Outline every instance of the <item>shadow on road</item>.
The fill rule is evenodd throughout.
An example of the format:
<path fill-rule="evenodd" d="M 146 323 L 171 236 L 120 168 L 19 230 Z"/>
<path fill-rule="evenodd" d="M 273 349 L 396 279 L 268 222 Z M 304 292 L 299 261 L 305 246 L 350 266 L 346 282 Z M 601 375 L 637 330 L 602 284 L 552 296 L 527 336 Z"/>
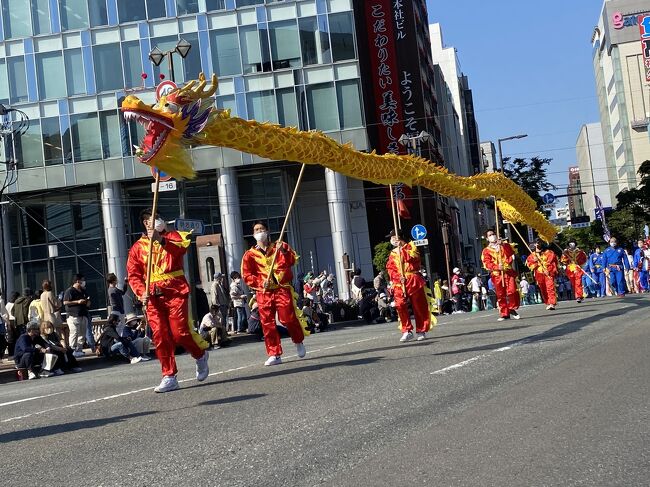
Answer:
<path fill-rule="evenodd" d="M 249 400 L 255 399 L 267 396 L 267 394 L 263 394 L 248 394 L 236 396 L 229 397 L 220 399 L 216 399 L 202 402 L 197 404 L 197 406 L 204 406 L 219 405 L 239 402 Z"/>
<path fill-rule="evenodd" d="M 519 326 L 504 327 L 498 328 L 493 328 L 477 330 L 469 332 L 454 334 L 440 336 L 436 335 L 435 338 L 438 339 L 446 338 L 459 337 L 479 334 L 483 334 L 504 331 L 510 331 L 527 328 L 531 325 L 521 325 Z"/>
<path fill-rule="evenodd" d="M 529 343 L 544 341 L 568 335 L 579 331 L 583 328 L 598 321 L 605 320 L 619 316 L 634 310 L 627 307 L 622 309 L 617 309 L 568 322 L 554 327 L 546 331 L 534 336 L 485 345 L 443 352 L 433 354 L 440 356 L 451 355 L 469 352 L 473 352 L 493 350 L 514 344 L 524 339 Z M 643 299 L 631 299 L 620 300 L 620 305 L 627 304 L 634 304 L 636 308 L 648 307 L 648 301 Z M 573 313 L 564 313 L 567 314 L 575 314 Z M 613 320 L 612 324 L 616 325 Z"/>
<path fill-rule="evenodd" d="M 2 434 L 0 434 L 0 444 L 29 439 L 46 437 L 58 434 L 90 429 L 118 423 L 134 418 L 155 414 L 159 411 L 144 411 L 142 412 L 123 415 L 106 418 L 96 419 L 51 425 L 25 430 Z"/>

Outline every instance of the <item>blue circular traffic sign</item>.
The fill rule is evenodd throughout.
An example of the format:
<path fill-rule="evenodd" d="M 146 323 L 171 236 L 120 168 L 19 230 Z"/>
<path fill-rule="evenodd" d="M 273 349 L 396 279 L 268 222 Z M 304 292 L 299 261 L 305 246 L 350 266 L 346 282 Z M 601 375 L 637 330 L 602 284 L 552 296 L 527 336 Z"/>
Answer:
<path fill-rule="evenodd" d="M 411 237 L 415 240 L 421 240 L 427 237 L 427 231 L 425 227 L 421 224 L 417 224 L 412 227 L 411 232 Z"/>
<path fill-rule="evenodd" d="M 552 204 L 555 200 L 556 199 L 554 195 L 550 193 L 547 193 L 543 195 L 542 199 L 545 204 Z"/>

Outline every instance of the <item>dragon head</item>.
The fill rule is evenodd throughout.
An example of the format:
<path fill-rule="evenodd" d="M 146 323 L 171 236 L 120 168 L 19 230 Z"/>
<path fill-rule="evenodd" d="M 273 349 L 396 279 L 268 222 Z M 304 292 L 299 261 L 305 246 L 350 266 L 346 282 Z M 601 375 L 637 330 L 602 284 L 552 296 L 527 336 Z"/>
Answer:
<path fill-rule="evenodd" d="M 174 90 L 159 99 L 157 103 L 151 106 L 144 103 L 137 96 L 129 95 L 123 100 L 121 108 L 126 121 L 134 120 L 143 125 L 145 129 L 145 136 L 136 150 L 136 155 L 143 163 L 157 168 L 173 177 L 180 178 L 190 178 L 194 176 L 194 171 L 186 148 L 199 133 L 203 130 L 209 119 L 213 104 L 210 98 L 217 90 L 217 75 L 212 75 L 210 88 L 206 90 L 207 80 L 202 72 L 197 80 L 192 80 L 182 87 Z"/>

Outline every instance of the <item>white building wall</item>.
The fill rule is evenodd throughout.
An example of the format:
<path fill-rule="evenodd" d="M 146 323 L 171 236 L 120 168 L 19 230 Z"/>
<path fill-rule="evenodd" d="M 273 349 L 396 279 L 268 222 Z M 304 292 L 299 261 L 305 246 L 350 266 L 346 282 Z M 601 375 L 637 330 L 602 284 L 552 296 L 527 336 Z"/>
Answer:
<path fill-rule="evenodd" d="M 611 181 L 608 176 L 607 165 L 602 135 L 602 128 L 600 123 L 593 123 L 582 126 L 576 144 L 576 157 L 580 172 L 582 190 L 586 193 L 583 197 L 585 212 L 593 220 L 595 216 L 595 195 L 599 196 L 605 208 L 613 206 L 610 188 Z"/>

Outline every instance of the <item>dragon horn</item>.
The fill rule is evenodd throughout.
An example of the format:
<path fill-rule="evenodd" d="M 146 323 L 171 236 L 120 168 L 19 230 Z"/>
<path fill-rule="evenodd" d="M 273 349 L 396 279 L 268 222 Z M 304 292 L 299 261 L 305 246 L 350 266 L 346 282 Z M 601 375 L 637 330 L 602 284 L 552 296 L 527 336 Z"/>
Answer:
<path fill-rule="evenodd" d="M 206 90 L 205 87 L 208 83 L 203 72 L 199 73 L 198 85 L 196 80 L 191 80 L 184 86 L 178 90 L 178 95 L 193 100 L 197 100 L 211 97 L 216 92 L 218 85 L 216 74 L 213 74 L 211 80 L 211 87 Z"/>

